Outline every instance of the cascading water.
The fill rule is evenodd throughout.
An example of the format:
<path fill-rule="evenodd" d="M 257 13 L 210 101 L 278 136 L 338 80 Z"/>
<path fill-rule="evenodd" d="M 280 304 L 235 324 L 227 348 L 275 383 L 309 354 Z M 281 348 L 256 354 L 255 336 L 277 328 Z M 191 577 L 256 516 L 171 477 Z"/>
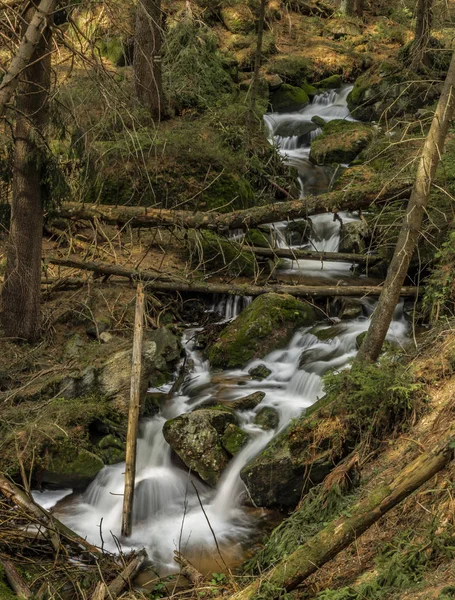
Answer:
<path fill-rule="evenodd" d="M 374 303 L 371 299 L 363 299 L 363 316 L 330 325 L 326 323 L 296 332 L 287 347 L 277 350 L 260 360 L 254 360 L 242 370 L 226 371 L 221 378 L 212 379 L 208 362 L 197 351 L 195 341 L 197 329 L 187 330 L 182 341 L 191 370 L 177 393 L 163 406 L 160 414 L 142 423 L 138 451 L 133 535 L 123 546 L 145 546 L 156 567 L 163 573 L 176 571 L 172 550 L 178 548 L 196 562 L 202 555 L 216 555 L 215 535 L 222 554 L 231 558 L 240 552 L 240 546 L 251 534 L 254 522 L 251 512 L 240 504 L 244 487 L 239 475 L 242 467 L 267 445 L 272 437 L 323 394 L 322 377 L 328 370 L 345 368 L 356 354 L 358 335 L 367 330 Z M 265 397 L 255 409 L 237 413 L 240 425 L 249 434 L 250 440 L 229 465 L 216 489 L 211 489 L 173 462 L 172 453 L 162 434 L 165 421 L 193 409 L 207 400 L 231 401 L 259 390 L 265 392 Z M 94 543 L 100 544 L 102 532 L 105 546 L 116 551 L 114 536 L 120 536 L 125 464 L 121 464 L 103 468 L 84 494 L 77 497 L 68 497 L 56 505 L 55 512 L 63 521 Z M 308 161 L 310 136 L 318 131 L 311 122 L 311 116 L 318 115 L 327 120 L 334 118 L 350 118 L 345 99 L 350 88 L 345 88 L 340 92 L 330 91 L 316 97 L 311 105 L 296 113 L 265 115 L 272 136 L 278 136 L 280 150 L 292 164 L 298 164 L 304 190 L 310 178 L 320 179 L 322 170 Z M 312 217 L 312 231 L 308 244 L 301 246 L 322 251 L 337 251 L 340 237 L 340 223 L 327 214 Z M 251 299 L 224 296 L 215 299 L 211 309 L 226 322 L 235 318 Z M 387 337 L 391 341 L 401 345 L 406 339 L 407 325 L 401 303 L 397 308 Z M 273 407 L 280 416 L 276 431 L 265 431 L 253 423 L 257 413 L 266 406 Z M 286 270 L 297 273 L 304 268 L 310 275 L 322 268 L 316 261 L 287 261 Z M 289 247 L 284 230 L 286 223 L 275 223 L 271 228 L 271 236 L 277 247 Z M 271 373 L 261 382 L 251 379 L 247 371 L 263 363 Z M 324 273 L 338 281 L 340 270 L 349 268 L 341 263 L 324 263 Z M 67 489 L 53 496 L 36 493 L 35 499 L 48 507 L 67 494 Z M 314 333 L 330 328 L 331 332 L 319 339 Z M 341 213 L 343 223 L 353 219 L 352 215 Z"/>

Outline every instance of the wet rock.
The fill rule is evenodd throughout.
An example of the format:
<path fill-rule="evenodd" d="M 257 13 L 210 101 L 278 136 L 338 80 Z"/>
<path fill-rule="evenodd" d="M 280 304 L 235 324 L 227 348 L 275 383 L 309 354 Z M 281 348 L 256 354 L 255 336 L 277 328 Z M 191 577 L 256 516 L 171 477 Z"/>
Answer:
<path fill-rule="evenodd" d="M 259 391 L 231 402 L 226 403 L 229 408 L 236 410 L 251 410 L 255 408 L 262 401 L 266 394 L 261 391 Z"/>
<path fill-rule="evenodd" d="M 321 117 L 317 115 L 314 115 L 311 119 L 312 122 L 319 127 L 322 128 L 327 124 L 327 121 L 325 120 Z"/>
<path fill-rule="evenodd" d="M 318 136 L 311 144 L 310 158 L 320 165 L 336 163 L 343 164 L 352 162 L 356 157 L 368 144 L 373 136 L 373 128 L 369 125 L 361 123 L 348 121 L 340 119 L 336 119 L 326 124 L 321 135 Z"/>
<path fill-rule="evenodd" d="M 346 297 L 341 299 L 341 306 L 339 311 L 338 316 L 341 320 L 359 318 L 363 313 L 363 305 L 359 299 L 350 297 Z"/>
<path fill-rule="evenodd" d="M 326 361 L 332 359 L 332 353 L 328 353 L 326 346 L 325 348 L 309 348 L 303 351 L 300 356 L 299 363 L 299 369 L 303 369 L 309 365 L 315 362 L 322 360 Z"/>
<path fill-rule="evenodd" d="M 224 447 L 222 440 L 227 428 L 231 424 L 236 425 L 236 419 L 233 412 L 223 407 L 216 406 L 209 408 L 204 408 L 187 413 L 166 422 L 163 428 L 163 434 L 166 440 L 188 468 L 195 472 L 211 486 L 215 486 L 228 463 L 231 456 Z"/>
<path fill-rule="evenodd" d="M 255 247 L 260 247 L 269 248 L 270 244 L 268 236 L 263 232 L 258 229 L 250 229 L 245 236 L 245 241 Z"/>
<path fill-rule="evenodd" d="M 274 131 L 274 135 L 284 137 L 299 136 L 299 138 L 306 136 L 311 132 L 317 130 L 317 125 L 309 121 L 296 122 L 295 118 L 291 118 L 289 119 L 281 120 Z"/>
<path fill-rule="evenodd" d="M 216 342 L 209 348 L 208 355 L 213 367 L 230 368 L 243 367 L 251 360 L 255 358 L 262 358 L 275 349 L 285 346 L 297 329 L 309 325 L 314 322 L 314 314 L 311 306 L 296 299 L 291 296 L 270 293 L 257 297 L 239 316 L 236 320 L 227 325 Z"/>
<path fill-rule="evenodd" d="M 280 88 L 271 94 L 271 103 L 273 112 L 288 112 L 304 108 L 309 102 L 309 96 L 302 88 L 293 86 L 288 84 L 283 84 Z"/>
<path fill-rule="evenodd" d="M 110 465 L 116 464 L 125 460 L 125 443 L 117 437 L 111 434 L 109 434 L 101 439 L 101 440 L 98 444 L 98 453 L 103 460 L 105 464 Z"/>
<path fill-rule="evenodd" d="M 232 423 L 227 426 L 221 439 L 221 442 L 224 448 L 231 456 L 235 456 L 242 448 L 247 442 L 249 438 L 248 434 L 235 424 Z"/>
<path fill-rule="evenodd" d="M 289 222 L 285 228 L 284 232 L 286 241 L 290 245 L 302 246 L 308 242 L 313 234 L 313 227 L 310 219 L 301 219 L 301 220 Z"/>
<path fill-rule="evenodd" d="M 275 74 L 265 74 L 264 79 L 268 85 L 270 91 L 274 91 L 278 89 L 283 83 L 282 79 L 279 75 Z"/>
<path fill-rule="evenodd" d="M 277 429 L 279 422 L 279 414 L 274 408 L 270 407 L 263 407 L 257 414 L 253 422 L 260 427 L 266 430 Z"/>
<path fill-rule="evenodd" d="M 345 331 L 345 325 L 337 324 L 330 327 L 321 328 L 318 326 L 312 329 L 310 333 L 316 337 L 321 341 L 327 341 L 333 339 Z"/>
<path fill-rule="evenodd" d="M 315 87 L 320 91 L 340 88 L 342 85 L 342 79 L 340 75 L 335 74 L 322 80 L 317 83 L 315 83 Z"/>
<path fill-rule="evenodd" d="M 271 507 L 294 508 L 301 498 L 302 493 L 321 482 L 334 468 L 339 461 L 349 452 L 354 443 L 344 421 L 332 415 L 329 402 L 324 398 L 316 403 L 303 415 L 296 420 L 283 432 L 277 436 L 252 460 L 243 468 L 240 475 L 247 487 L 255 505 L 262 507 Z"/>
<path fill-rule="evenodd" d="M 341 232 L 339 250 L 340 252 L 359 253 L 363 252 L 367 246 L 368 240 L 370 236 L 370 232 L 368 224 L 363 220 L 346 223 L 342 225 Z"/>
<path fill-rule="evenodd" d="M 78 449 L 71 445 L 65 446 L 61 445 L 59 454 L 51 456 L 46 465 L 46 469 L 40 472 L 41 482 L 54 485 L 61 487 L 69 487 L 79 489 L 86 487 L 95 477 L 99 471 L 103 468 L 104 464 L 101 458 L 85 449 Z"/>
<path fill-rule="evenodd" d="M 272 372 L 270 369 L 263 364 L 261 364 L 249 370 L 248 372 L 254 380 L 255 379 L 261 381 L 269 376 Z"/>
<path fill-rule="evenodd" d="M 399 62 L 389 61 L 374 65 L 358 78 L 355 82 L 354 87 L 348 96 L 347 101 L 349 109 L 354 118 L 366 121 L 377 121 L 386 114 L 388 119 L 400 116 L 406 113 L 413 114 L 417 110 L 433 103 L 440 93 L 440 88 L 431 81 L 424 77 L 420 78 L 418 74 L 405 68 Z"/>

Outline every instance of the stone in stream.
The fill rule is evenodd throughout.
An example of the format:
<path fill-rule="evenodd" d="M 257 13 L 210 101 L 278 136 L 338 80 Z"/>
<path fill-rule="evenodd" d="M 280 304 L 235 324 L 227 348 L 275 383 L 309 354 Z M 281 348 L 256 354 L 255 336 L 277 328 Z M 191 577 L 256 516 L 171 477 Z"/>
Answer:
<path fill-rule="evenodd" d="M 271 375 L 272 371 L 267 367 L 263 364 L 261 364 L 249 370 L 248 372 L 254 380 L 255 379 L 261 381 Z"/>
<path fill-rule="evenodd" d="M 254 358 L 262 358 L 273 350 L 285 346 L 297 329 L 312 324 L 314 320 L 314 312 L 310 305 L 288 295 L 284 294 L 269 293 L 258 297 L 238 316 L 236 320 L 227 325 L 216 342 L 209 348 L 208 356 L 213 367 L 228 368 L 243 367 Z"/>
<path fill-rule="evenodd" d="M 347 297 L 341 299 L 341 306 L 339 311 L 338 316 L 341 320 L 350 319 L 354 319 L 362 316 L 363 312 L 363 307 L 362 302 L 357 298 Z"/>
<path fill-rule="evenodd" d="M 283 84 L 275 91 L 271 93 L 271 101 L 273 112 L 289 112 L 301 109 L 309 103 L 309 97 L 304 89 L 287 84 Z"/>
<path fill-rule="evenodd" d="M 305 367 L 310 367 L 312 363 L 320 361 L 329 361 L 335 356 L 339 349 L 335 348 L 331 351 L 328 351 L 327 347 L 323 347 L 321 348 L 309 348 L 303 351 L 299 359 L 299 369 L 305 369 Z M 306 370 L 312 370 L 307 368 Z"/>
<path fill-rule="evenodd" d="M 324 126 L 322 134 L 315 138 L 311 144 L 310 158 L 320 165 L 337 163 L 343 164 L 352 162 L 356 157 L 368 144 L 372 139 L 374 131 L 372 126 L 363 123 L 347 121 L 340 119 L 336 119 L 331 121 Z"/>
<path fill-rule="evenodd" d="M 226 428 L 221 439 L 221 443 L 224 448 L 230 455 L 234 456 L 244 447 L 247 442 L 249 438 L 248 434 L 235 424 L 230 423 Z"/>
<path fill-rule="evenodd" d="M 301 246 L 307 243 L 314 235 L 314 230 L 310 219 L 301 219 L 296 221 L 292 221 L 287 224 L 284 230 L 285 238 L 288 244 L 292 246 Z"/>
<path fill-rule="evenodd" d="M 75 447 L 62 445 L 58 454 L 53 456 L 47 461 L 46 468 L 40 472 L 40 482 L 54 485 L 60 487 L 69 487 L 77 489 L 85 488 L 95 477 L 100 470 L 104 467 L 104 463 L 100 457 L 84 449 L 76 449 Z"/>
<path fill-rule="evenodd" d="M 279 414 L 274 408 L 270 407 L 263 407 L 257 414 L 254 420 L 254 424 L 266 430 L 276 429 L 279 423 Z"/>
<path fill-rule="evenodd" d="M 367 246 L 367 243 L 370 236 L 370 230 L 368 224 L 363 220 L 359 220 L 346 223 L 342 225 L 341 230 L 339 249 L 339 252 L 356 253 L 360 253 L 364 251 Z"/>
<path fill-rule="evenodd" d="M 237 426 L 237 421 L 233 412 L 222 406 L 217 405 L 212 407 L 204 408 L 188 413 L 179 416 L 166 422 L 163 428 L 163 434 L 166 440 L 188 468 L 195 472 L 206 482 L 213 487 L 217 484 L 232 455 L 230 451 L 227 451 L 223 443 L 224 436 L 229 425 Z M 230 445 L 231 450 L 234 448 Z"/>
<path fill-rule="evenodd" d="M 240 411 L 245 410 L 252 410 L 261 403 L 266 394 L 260 390 L 249 395 L 236 400 L 223 403 L 231 409 Z"/>

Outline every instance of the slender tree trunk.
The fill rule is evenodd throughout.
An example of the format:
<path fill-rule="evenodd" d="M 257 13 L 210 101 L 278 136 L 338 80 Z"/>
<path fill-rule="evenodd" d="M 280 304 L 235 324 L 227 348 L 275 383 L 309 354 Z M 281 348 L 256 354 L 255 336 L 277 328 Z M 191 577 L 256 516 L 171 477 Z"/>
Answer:
<path fill-rule="evenodd" d="M 416 22 L 415 37 L 413 42 L 411 64 L 411 69 L 418 70 L 422 65 L 426 66 L 426 51 L 428 47 L 431 34 L 432 21 L 433 16 L 432 12 L 433 8 L 433 0 L 418 0 L 416 15 Z"/>
<path fill-rule="evenodd" d="M 342 0 L 341 3 L 340 8 L 340 12 L 345 16 L 353 16 L 354 14 L 355 0 Z"/>
<path fill-rule="evenodd" d="M 133 66 L 136 92 L 139 101 L 148 108 L 154 118 L 158 120 L 162 119 L 164 115 L 164 100 L 162 84 L 162 58 L 161 54 L 163 38 L 162 31 L 162 21 L 161 0 L 138 0 L 136 12 L 135 39 Z"/>
<path fill-rule="evenodd" d="M 363 17 L 364 7 L 364 0 L 354 0 L 354 12 L 355 16 L 359 17 Z"/>
<path fill-rule="evenodd" d="M 26 340 L 31 342 L 36 341 L 40 333 L 40 289 L 44 191 L 42 187 L 42 154 L 40 143 L 48 118 L 48 103 L 50 84 L 50 42 L 51 32 L 48 28 L 41 36 L 31 60 L 31 64 L 24 70 L 19 84 L 16 105 L 18 110 L 14 135 L 15 141 L 13 173 L 13 187 L 10 228 L 7 255 L 7 264 L 2 294 L 2 321 L 7 336 Z M 33 18 L 35 10 L 31 5 L 24 14 L 25 29 Z"/>
<path fill-rule="evenodd" d="M 368 332 L 360 349 L 356 360 L 360 362 L 364 361 L 371 362 L 375 361 L 379 355 L 401 292 L 400 291 L 406 277 L 410 261 L 416 246 L 433 179 L 442 153 L 449 126 L 455 110 L 455 53 L 454 53 L 432 123 L 424 145 L 417 172 L 414 186 L 409 201 L 392 260 L 389 266 L 384 287 L 373 315 Z"/>
<path fill-rule="evenodd" d="M 255 56 L 254 70 L 250 92 L 250 97 L 247 128 L 250 132 L 253 128 L 254 118 L 255 118 L 256 102 L 259 84 L 260 69 L 262 56 L 262 52 L 263 36 L 265 16 L 265 11 L 267 0 L 261 0 L 259 11 L 258 19 L 257 42 Z"/>

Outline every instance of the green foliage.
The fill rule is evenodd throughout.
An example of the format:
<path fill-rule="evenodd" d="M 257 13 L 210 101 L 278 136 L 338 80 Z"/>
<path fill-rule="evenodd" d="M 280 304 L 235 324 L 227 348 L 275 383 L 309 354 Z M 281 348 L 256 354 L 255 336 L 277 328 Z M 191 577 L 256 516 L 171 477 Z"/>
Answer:
<path fill-rule="evenodd" d="M 455 231 L 451 231 L 439 250 L 434 254 L 437 260 L 437 264 L 428 279 L 425 288 L 425 292 L 423 302 L 423 310 L 433 325 L 439 320 L 454 315 L 455 309 Z"/>
<path fill-rule="evenodd" d="M 147 597 L 151 600 L 159 600 L 162 598 L 167 597 L 169 592 L 168 591 L 166 584 L 162 582 L 159 582 L 153 587 L 151 593 Z"/>
<path fill-rule="evenodd" d="M 163 65 L 163 80 L 167 94 L 178 110 L 189 108 L 204 109 L 213 104 L 224 94 L 232 92 L 232 82 L 228 74 L 224 71 L 221 58 L 217 49 L 217 41 L 215 35 L 202 22 L 186 17 L 169 30 L 167 35 Z"/>
<path fill-rule="evenodd" d="M 221 585 L 225 583 L 226 583 L 226 576 L 224 573 L 220 573 L 214 572 L 210 581 L 211 586 L 212 585 Z"/>
<path fill-rule="evenodd" d="M 344 413 L 349 421 L 352 429 L 376 439 L 380 439 L 394 431 L 402 429 L 414 414 L 422 412 L 425 396 L 422 384 L 415 381 L 411 368 L 406 366 L 391 358 L 384 357 L 378 364 L 362 365 L 353 365 L 351 369 L 347 369 L 337 373 L 332 371 L 326 374 L 323 379 L 326 395 L 334 399 L 336 412 Z"/>

